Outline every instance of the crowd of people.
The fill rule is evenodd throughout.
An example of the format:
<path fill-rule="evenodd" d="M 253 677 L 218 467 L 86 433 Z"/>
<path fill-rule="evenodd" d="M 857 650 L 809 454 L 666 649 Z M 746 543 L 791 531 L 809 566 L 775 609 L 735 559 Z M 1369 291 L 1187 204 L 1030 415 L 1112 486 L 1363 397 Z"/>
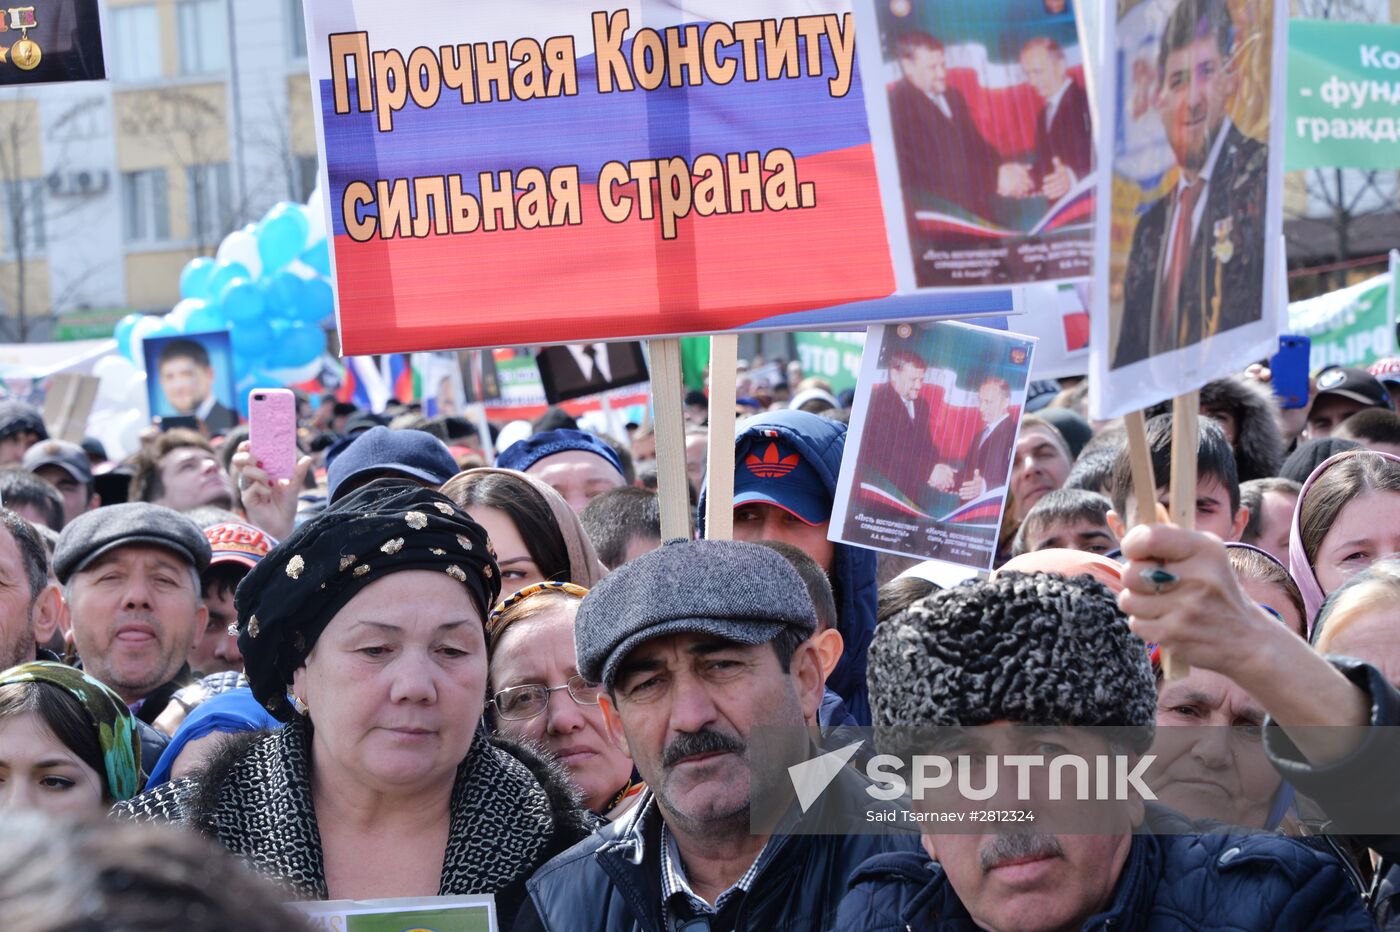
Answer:
<path fill-rule="evenodd" d="M 271 480 L 239 426 L 215 436 L 181 428 L 149 431 L 136 455 L 112 463 L 98 444 L 50 439 L 40 413 L 20 402 L 0 402 L 0 884 L 5 929 L 301 929 L 290 900 L 492 894 L 500 929 L 1400 929 L 1400 836 L 1372 830 L 1394 813 L 1400 753 L 1383 726 L 1400 725 L 1400 637 L 1391 614 L 1400 582 L 1400 380 L 1382 366 L 1323 371 L 1307 408 L 1281 410 L 1260 367 L 1205 386 L 1196 450 L 1195 530 L 1140 522 L 1123 426 L 1089 421 L 1084 381 L 1033 384 L 1014 440 L 996 570 L 989 575 L 832 542 L 829 533 L 851 403 L 818 382 L 744 386 L 738 411 L 711 410 L 701 392 L 685 397 L 695 523 L 690 538 L 663 542 L 651 426 L 631 424 L 624 438 L 586 432 L 557 408 L 533 424 L 492 425 L 490 439 L 459 417 L 427 418 L 410 406 L 375 415 L 322 399 L 300 399 L 296 475 Z M 1011 754 L 1049 729 L 1121 726 L 1113 753 L 1160 758 L 1151 801 L 1090 834 L 1029 832 L 1005 825 L 955 832 L 802 832 L 860 796 L 872 753 L 900 753 L 912 728 L 978 729 L 979 753 Z M 772 790 L 757 757 L 844 746 L 859 744 L 816 805 L 795 800 L 764 822 L 754 800 Z M 736 415 L 733 541 L 704 540 L 706 424 Z M 1154 413 L 1147 432 L 1159 503 L 1171 511 L 1172 414 Z"/>

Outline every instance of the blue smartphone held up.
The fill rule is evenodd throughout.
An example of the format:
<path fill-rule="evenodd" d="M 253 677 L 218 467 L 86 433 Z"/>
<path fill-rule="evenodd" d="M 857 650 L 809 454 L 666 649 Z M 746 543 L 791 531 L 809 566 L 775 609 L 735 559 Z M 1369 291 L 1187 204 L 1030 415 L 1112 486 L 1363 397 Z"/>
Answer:
<path fill-rule="evenodd" d="M 1271 358 L 1270 364 L 1272 389 L 1279 401 L 1281 409 L 1294 409 L 1306 407 L 1309 403 L 1310 338 L 1305 336 L 1281 335 L 1279 351 Z"/>

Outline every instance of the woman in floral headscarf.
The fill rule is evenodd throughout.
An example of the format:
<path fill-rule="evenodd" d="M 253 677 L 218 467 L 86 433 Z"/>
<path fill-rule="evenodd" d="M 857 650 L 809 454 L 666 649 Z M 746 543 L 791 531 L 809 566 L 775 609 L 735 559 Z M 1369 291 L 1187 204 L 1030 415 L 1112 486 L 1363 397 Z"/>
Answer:
<path fill-rule="evenodd" d="M 74 668 L 54 662 L 32 662 L 0 672 L 0 811 L 26 809 L 73 816 L 101 815 L 114 803 L 133 797 L 140 788 L 140 745 L 134 719 L 124 702 L 106 686 Z"/>

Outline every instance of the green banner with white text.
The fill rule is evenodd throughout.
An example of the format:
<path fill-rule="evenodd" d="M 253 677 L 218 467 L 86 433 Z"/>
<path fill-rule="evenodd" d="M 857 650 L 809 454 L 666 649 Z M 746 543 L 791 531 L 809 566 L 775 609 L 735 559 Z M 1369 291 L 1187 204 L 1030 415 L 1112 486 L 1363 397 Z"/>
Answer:
<path fill-rule="evenodd" d="M 1316 372 L 1327 366 L 1364 367 L 1396 352 L 1395 318 L 1392 297 L 1393 273 L 1387 273 L 1335 292 L 1289 304 L 1289 333 L 1307 336 L 1311 339 L 1310 370 Z"/>
<path fill-rule="evenodd" d="M 1325 167 L 1348 167 L 1366 169 L 1400 169 L 1400 25 L 1293 19 L 1289 24 L 1286 171 Z"/>

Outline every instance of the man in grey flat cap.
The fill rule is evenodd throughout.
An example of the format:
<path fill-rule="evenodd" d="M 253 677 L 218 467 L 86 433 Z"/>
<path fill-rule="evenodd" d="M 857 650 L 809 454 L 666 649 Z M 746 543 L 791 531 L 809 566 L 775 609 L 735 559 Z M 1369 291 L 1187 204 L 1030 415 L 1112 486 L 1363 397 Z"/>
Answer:
<path fill-rule="evenodd" d="M 139 719 L 150 724 L 161 714 L 175 690 L 191 681 L 186 659 L 197 631 L 205 629 L 207 611 L 200 600 L 199 577 L 211 561 L 210 545 L 199 528 L 190 518 L 163 506 L 137 502 L 104 507 L 81 515 L 64 529 L 55 550 L 53 564 L 71 613 L 74 641 L 85 671 L 118 692 Z"/>
<path fill-rule="evenodd" d="M 627 815 L 548 863 L 528 884 L 531 898 L 515 929 L 705 928 L 710 930 L 832 927 L 841 884 L 863 857 L 891 850 L 912 850 L 918 842 L 910 836 L 764 833 L 750 829 L 755 797 L 769 798 L 772 772 L 754 764 L 755 743 L 789 739 L 806 748 L 805 727 L 823 697 L 823 681 L 817 648 L 810 640 L 817 623 L 812 603 L 798 574 L 782 556 L 761 545 L 729 541 L 672 542 L 619 568 L 595 587 L 581 604 L 574 629 L 579 673 L 606 688 L 600 700 L 610 733 L 629 753 L 649 789 Z"/>

